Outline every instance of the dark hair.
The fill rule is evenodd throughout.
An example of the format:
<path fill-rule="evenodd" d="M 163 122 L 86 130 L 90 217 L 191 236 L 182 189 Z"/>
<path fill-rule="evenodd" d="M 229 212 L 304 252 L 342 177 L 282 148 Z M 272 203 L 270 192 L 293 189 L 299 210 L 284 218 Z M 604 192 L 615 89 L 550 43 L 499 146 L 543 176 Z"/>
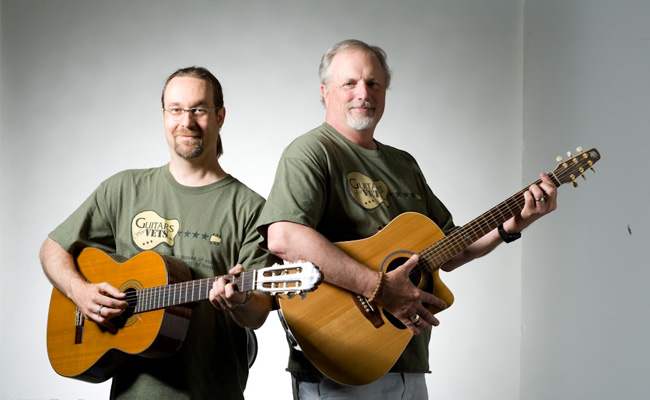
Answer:
<path fill-rule="evenodd" d="M 388 89 L 390 85 L 392 72 L 391 71 L 387 64 L 387 56 L 384 50 L 377 46 L 372 46 L 362 41 L 354 39 L 348 39 L 337 43 L 328 49 L 322 57 L 319 69 L 319 77 L 322 85 L 328 85 L 329 77 L 329 68 L 334 57 L 341 52 L 352 49 L 359 49 L 375 55 L 377 58 L 384 72 L 385 78 L 386 89 Z"/>
<path fill-rule="evenodd" d="M 193 66 L 179 69 L 170 75 L 167 79 L 164 85 L 161 97 L 162 106 L 164 109 L 164 97 L 166 88 L 171 80 L 176 77 L 194 77 L 208 82 L 213 87 L 213 99 L 214 105 L 212 106 L 217 108 L 216 112 L 224 106 L 223 93 L 222 86 L 218 80 L 210 71 L 202 67 Z M 223 148 L 220 133 L 217 139 L 217 159 L 223 154 Z"/>

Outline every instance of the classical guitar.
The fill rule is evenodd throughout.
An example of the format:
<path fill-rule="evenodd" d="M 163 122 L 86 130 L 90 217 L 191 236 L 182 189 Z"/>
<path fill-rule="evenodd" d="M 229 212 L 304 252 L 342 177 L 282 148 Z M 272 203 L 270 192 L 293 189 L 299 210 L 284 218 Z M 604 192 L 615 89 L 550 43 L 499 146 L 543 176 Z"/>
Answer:
<path fill-rule="evenodd" d="M 291 340 L 303 351 L 306 356 L 323 374 L 340 383 L 348 385 L 361 385 L 371 383 L 386 374 L 397 360 L 412 337 L 411 332 L 398 320 L 379 305 L 370 302 L 364 297 L 325 282 L 306 301 L 280 300 L 281 319 Z M 378 233 L 366 239 L 336 243 L 347 254 L 373 270 L 388 272 L 404 263 L 413 254 L 418 254 L 420 261 L 411 274 L 411 279 L 416 286 L 435 295 L 451 305 L 454 299 L 453 295 L 440 279 L 438 270 L 445 262 L 513 216 L 521 212 L 525 203 L 524 196 L 525 188 L 486 212 L 464 226 L 456 229 L 446 237 L 433 221 L 420 214 L 410 212 L 399 215 Z M 549 175 L 556 187 L 575 180 L 601 158 L 597 149 L 591 149 L 560 163 Z M 441 310 L 429 305 L 429 310 L 435 314 Z"/>
<path fill-rule="evenodd" d="M 80 272 L 90 282 L 107 282 L 126 293 L 129 305 L 122 315 L 111 320 L 117 328 L 115 334 L 92 321 L 87 321 L 76 305 L 57 289 L 53 289 L 50 304 L 47 329 L 47 348 L 50 361 L 55 371 L 63 376 L 93 382 L 101 382 L 111 377 L 124 354 L 134 354 L 147 357 L 159 357 L 170 355 L 180 347 L 188 328 L 191 310 L 188 304 L 207 299 L 214 282 L 218 277 L 190 280 L 189 268 L 180 260 L 151 251 L 144 251 L 127 260 L 89 247 L 82 250 L 76 260 Z M 228 281 L 234 282 L 239 292 L 257 290 L 272 294 L 303 297 L 318 286 L 322 279 L 321 273 L 316 266 L 306 261 L 292 264 L 276 265 L 262 269 L 245 271 L 237 275 L 224 275 Z"/>

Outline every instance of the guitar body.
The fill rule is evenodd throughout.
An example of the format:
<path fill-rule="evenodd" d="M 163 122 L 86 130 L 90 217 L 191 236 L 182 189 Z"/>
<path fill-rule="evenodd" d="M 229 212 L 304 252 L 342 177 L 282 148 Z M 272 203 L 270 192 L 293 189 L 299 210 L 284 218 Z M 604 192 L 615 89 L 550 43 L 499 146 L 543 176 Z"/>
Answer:
<path fill-rule="evenodd" d="M 323 281 L 318 290 L 302 301 L 294 299 L 280 301 L 282 317 L 300 348 L 314 365 L 329 378 L 346 385 L 361 385 L 371 383 L 387 373 L 397 360 L 413 336 L 397 319 L 375 304 L 369 307 L 365 298 Z M 444 234 L 433 221 L 421 214 L 409 212 L 397 217 L 378 233 L 367 239 L 336 243 L 338 247 L 351 257 L 374 270 L 387 272 L 401 265 L 413 254 L 417 254 L 432 244 L 444 238 Z M 425 273 L 426 268 L 421 268 L 422 272 L 412 279 L 416 286 L 435 295 L 451 305 L 453 301 L 453 295 L 440 279 L 437 268 L 432 268 L 433 274 Z M 441 310 L 430 306 L 431 312 L 436 313 Z"/>
<path fill-rule="evenodd" d="M 52 292 L 47 327 L 47 346 L 49 359 L 55 371 L 61 375 L 91 382 L 101 382 L 111 378 L 124 354 L 136 354 L 147 357 L 159 357 L 171 354 L 178 349 L 187 332 L 191 310 L 183 306 L 176 306 L 138 314 L 124 315 L 111 320 L 118 328 L 114 334 L 92 321 L 86 320 L 77 309 L 75 304 L 54 287 Z M 152 251 L 145 251 L 125 261 L 108 255 L 100 250 L 86 247 L 76 259 L 81 274 L 90 282 L 97 283 L 106 282 L 128 294 L 143 288 L 165 285 L 190 279 L 189 269 L 183 263 Z"/>

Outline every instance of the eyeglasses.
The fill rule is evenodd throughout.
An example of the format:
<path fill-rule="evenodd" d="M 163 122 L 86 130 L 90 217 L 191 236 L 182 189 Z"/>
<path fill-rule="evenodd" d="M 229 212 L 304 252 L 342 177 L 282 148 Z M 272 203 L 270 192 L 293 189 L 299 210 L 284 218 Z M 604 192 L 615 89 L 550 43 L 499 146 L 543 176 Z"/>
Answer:
<path fill-rule="evenodd" d="M 200 118 L 206 116 L 210 110 L 216 110 L 220 107 L 196 107 L 188 108 L 172 107 L 170 108 L 163 108 L 163 110 L 168 112 L 172 117 L 176 118 L 180 118 L 186 111 L 190 115 L 196 118 Z"/>

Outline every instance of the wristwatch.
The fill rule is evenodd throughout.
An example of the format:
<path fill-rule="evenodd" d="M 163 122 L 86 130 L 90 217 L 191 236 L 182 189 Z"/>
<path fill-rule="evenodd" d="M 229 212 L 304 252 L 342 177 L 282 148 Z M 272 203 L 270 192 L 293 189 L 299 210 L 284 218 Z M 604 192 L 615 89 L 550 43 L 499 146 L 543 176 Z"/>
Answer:
<path fill-rule="evenodd" d="M 521 238 L 521 233 L 510 233 L 506 232 L 503 226 L 503 224 L 500 224 L 497 229 L 499 234 L 505 243 L 509 243 Z"/>

